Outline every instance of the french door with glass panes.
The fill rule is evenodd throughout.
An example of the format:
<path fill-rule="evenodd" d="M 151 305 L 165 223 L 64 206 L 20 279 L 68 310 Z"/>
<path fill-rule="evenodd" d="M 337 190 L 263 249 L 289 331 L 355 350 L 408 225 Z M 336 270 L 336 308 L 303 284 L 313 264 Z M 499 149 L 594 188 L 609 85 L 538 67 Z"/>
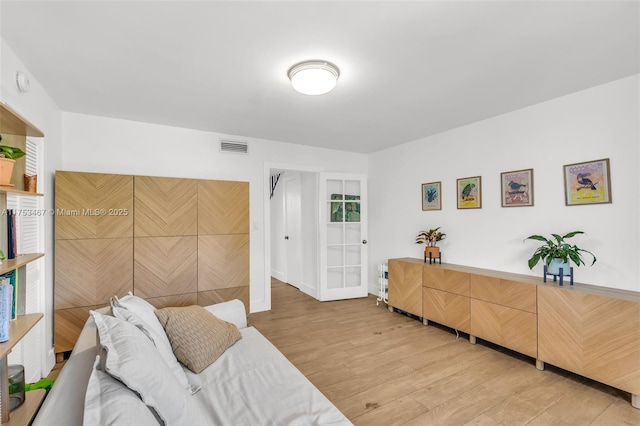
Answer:
<path fill-rule="evenodd" d="M 366 176 L 358 174 L 320 173 L 319 185 L 320 227 L 320 286 L 319 299 L 323 301 L 363 297 L 367 297 L 367 240 Z"/>

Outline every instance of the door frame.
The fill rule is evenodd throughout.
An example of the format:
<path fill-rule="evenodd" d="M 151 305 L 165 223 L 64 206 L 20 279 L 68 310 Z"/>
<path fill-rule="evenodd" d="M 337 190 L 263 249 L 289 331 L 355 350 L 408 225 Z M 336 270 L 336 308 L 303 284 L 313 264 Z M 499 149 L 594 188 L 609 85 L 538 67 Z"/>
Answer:
<path fill-rule="evenodd" d="M 264 299 L 260 307 L 266 310 L 271 310 L 271 230 L 270 197 L 270 177 L 272 171 L 294 171 L 314 173 L 317 174 L 324 171 L 324 167 L 317 167 L 306 165 L 301 165 L 264 162 L 264 176 L 263 180 L 264 184 L 263 197 L 263 221 L 264 243 Z"/>

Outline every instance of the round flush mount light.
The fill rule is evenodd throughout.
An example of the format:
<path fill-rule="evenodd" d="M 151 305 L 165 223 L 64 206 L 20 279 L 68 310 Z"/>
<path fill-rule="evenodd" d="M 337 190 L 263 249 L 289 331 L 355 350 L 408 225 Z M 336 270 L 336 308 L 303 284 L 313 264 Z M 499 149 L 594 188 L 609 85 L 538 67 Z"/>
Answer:
<path fill-rule="evenodd" d="M 288 76 L 294 89 L 299 92 L 308 95 L 320 95 L 330 92 L 336 86 L 339 75 L 339 69 L 333 64 L 329 62 L 320 60 L 313 60 L 301 62 L 292 66 L 288 72 Z"/>

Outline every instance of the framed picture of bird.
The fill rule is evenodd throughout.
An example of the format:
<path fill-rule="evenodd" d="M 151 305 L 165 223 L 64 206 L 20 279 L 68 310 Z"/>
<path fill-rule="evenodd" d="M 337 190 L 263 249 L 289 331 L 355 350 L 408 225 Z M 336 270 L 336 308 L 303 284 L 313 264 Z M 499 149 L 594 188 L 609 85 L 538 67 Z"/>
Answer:
<path fill-rule="evenodd" d="M 501 173 L 501 177 L 502 207 L 515 207 L 532 206 L 534 205 L 533 194 L 533 169 L 526 169 L 522 170 L 512 171 Z"/>
<path fill-rule="evenodd" d="M 442 210 L 441 197 L 441 182 L 432 182 L 430 183 L 425 183 L 421 185 L 422 209 L 423 211 L 436 210 Z"/>
<path fill-rule="evenodd" d="M 611 192 L 610 169 L 609 158 L 591 161 L 564 165 L 565 204 L 569 206 L 591 204 L 612 203 Z"/>
<path fill-rule="evenodd" d="M 481 176 L 477 176 L 475 177 L 460 178 L 456 180 L 457 194 L 457 209 L 472 209 L 481 208 L 482 205 L 481 200 Z"/>

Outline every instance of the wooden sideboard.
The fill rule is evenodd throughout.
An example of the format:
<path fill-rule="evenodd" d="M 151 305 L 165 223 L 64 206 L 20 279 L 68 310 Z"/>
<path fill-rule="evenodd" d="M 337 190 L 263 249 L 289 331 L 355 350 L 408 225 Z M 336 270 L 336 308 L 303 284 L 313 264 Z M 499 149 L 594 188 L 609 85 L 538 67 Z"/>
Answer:
<path fill-rule="evenodd" d="M 633 406 L 640 409 L 640 293 L 582 284 L 560 286 L 549 280 L 545 283 L 538 277 L 449 264 L 426 264 L 422 259 L 400 258 L 389 260 L 389 310 L 398 309 L 422 317 L 425 326 L 431 321 L 468 333 L 471 344 L 480 338 L 535 358 L 537 368 L 542 369 L 548 363 L 631 393 Z"/>

